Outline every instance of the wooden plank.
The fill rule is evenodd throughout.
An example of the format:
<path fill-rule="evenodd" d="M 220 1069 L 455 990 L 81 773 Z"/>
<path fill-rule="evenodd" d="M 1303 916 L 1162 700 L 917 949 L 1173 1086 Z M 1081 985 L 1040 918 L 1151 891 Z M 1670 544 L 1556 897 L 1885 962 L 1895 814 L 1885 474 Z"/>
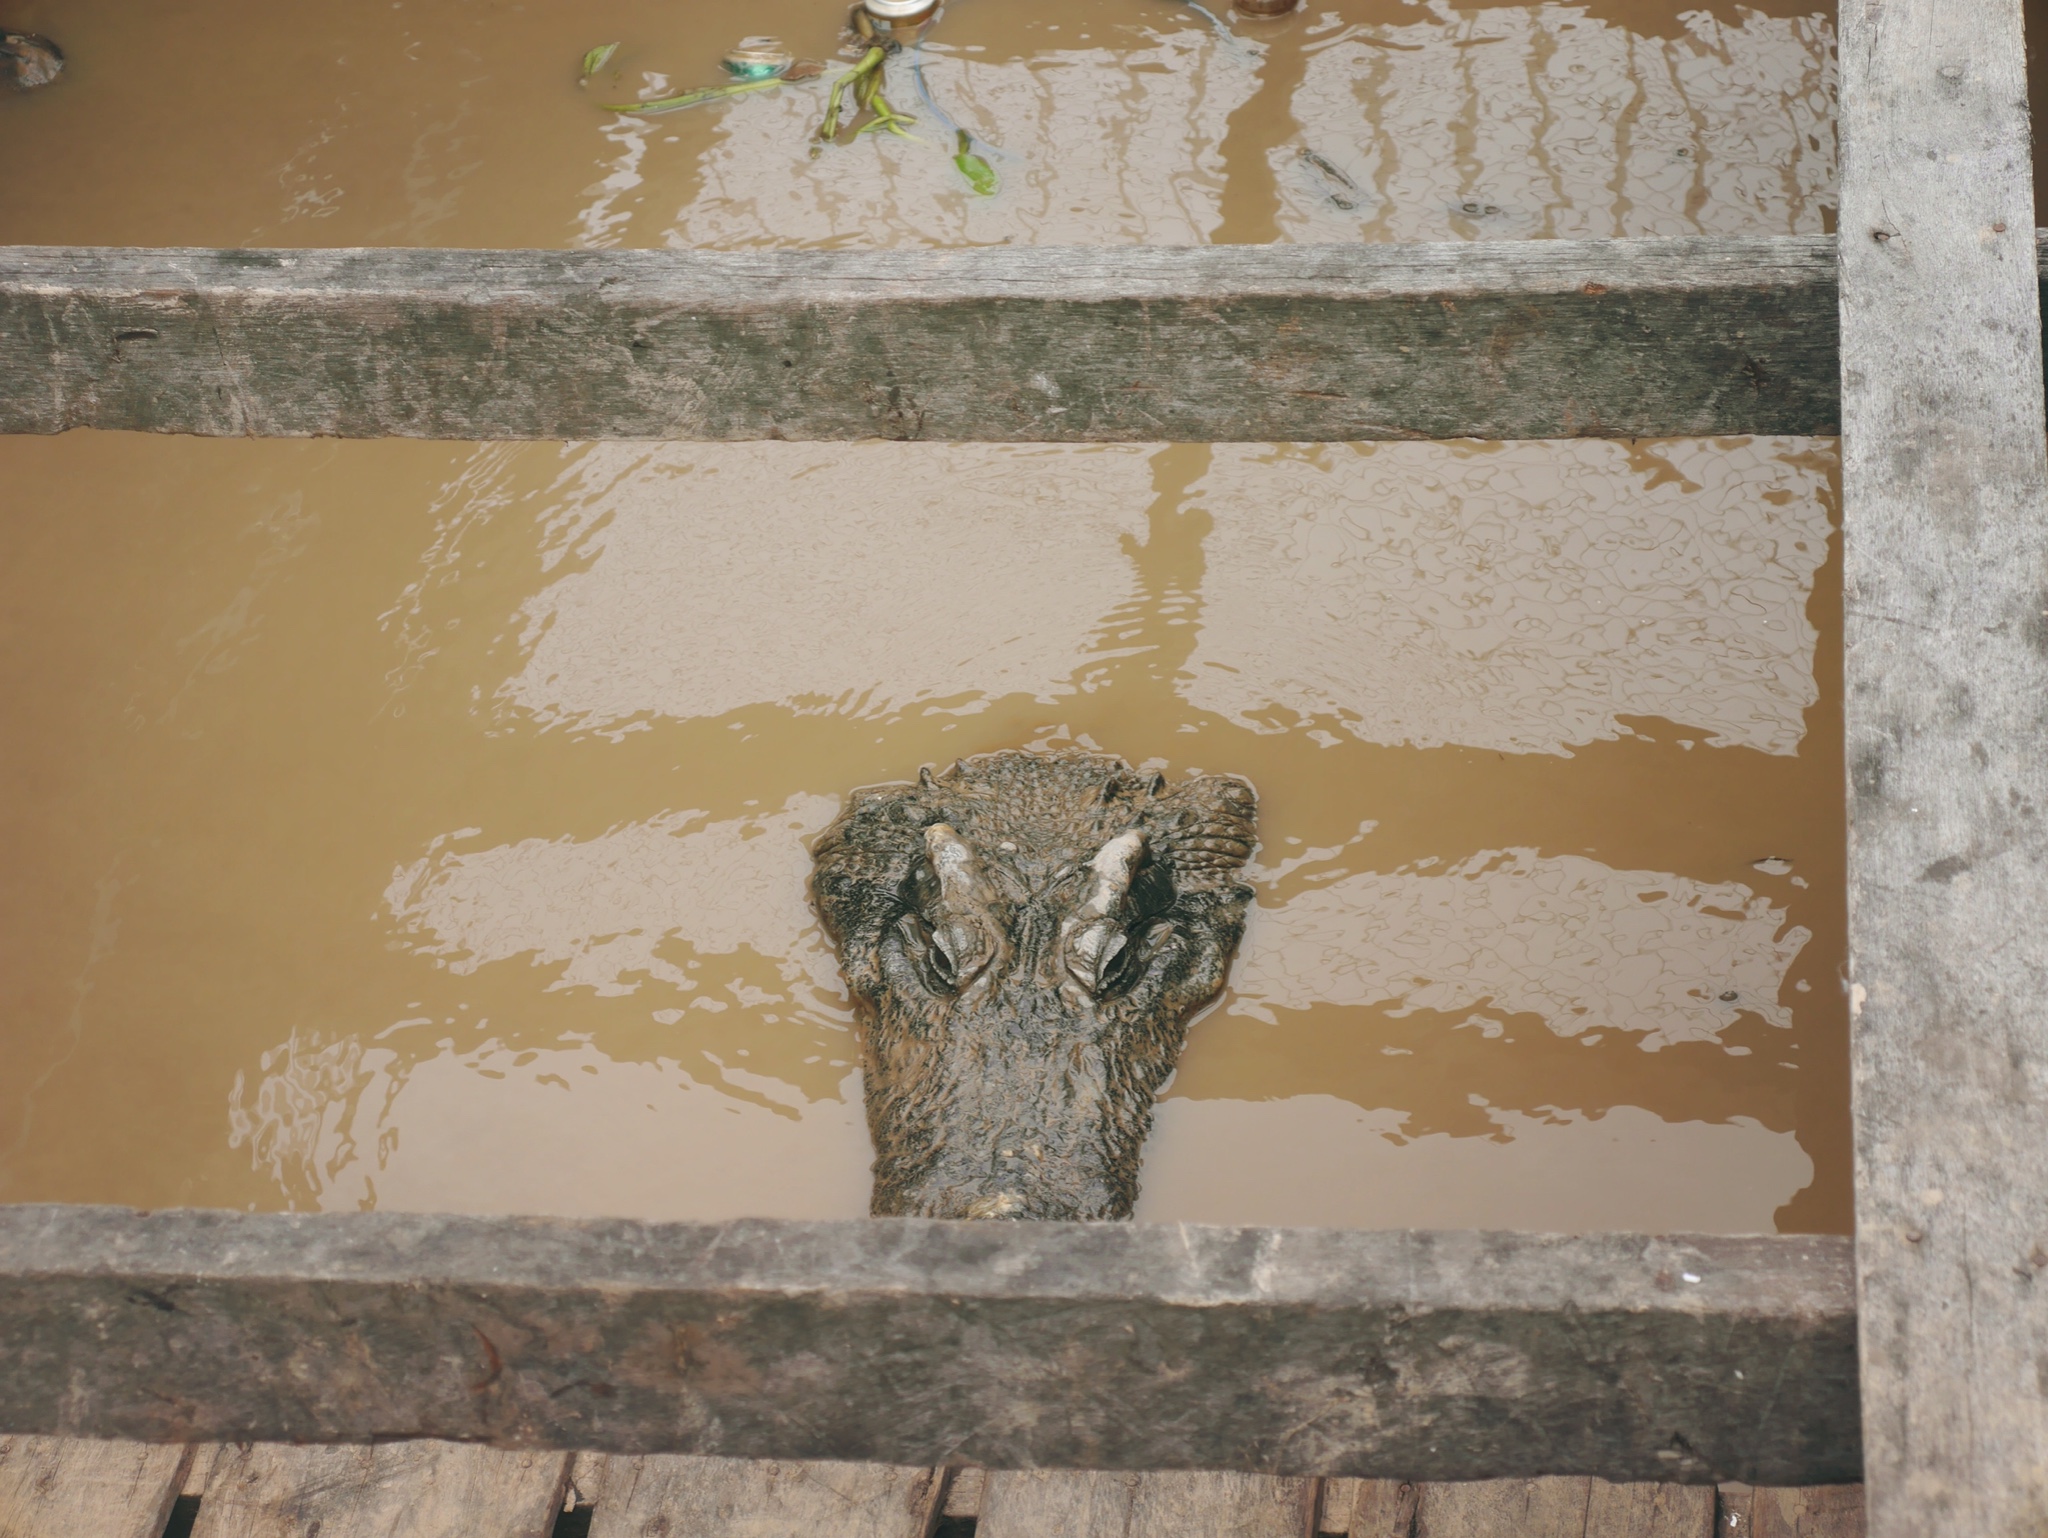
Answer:
<path fill-rule="evenodd" d="M 1720 1518 L 1716 1528 L 1719 1538 L 1865 1538 L 1864 1490 L 1860 1484 L 1794 1488 L 1723 1486 L 1719 1493 Z"/>
<path fill-rule="evenodd" d="M 470 1538 L 548 1538 L 562 1502 L 570 1455 L 558 1452 L 508 1451 L 433 1441 L 407 1441 L 365 1446 L 291 1446 L 269 1443 L 224 1447 L 216 1457 L 201 1498 L 192 1538 Z"/>
<path fill-rule="evenodd" d="M 163 1439 L 345 1441 L 428 1436 L 496 1445 L 998 1467 L 1191 1468 L 1411 1478 L 1583 1471 L 1621 1479 L 1828 1481 L 1858 1471 L 1849 1243 L 1836 1239 L 1232 1229 L 1181 1225 L 751 1220 L 702 1225 L 385 1213 L 299 1215 L 0 1206 L 0 1429 Z"/>
<path fill-rule="evenodd" d="M 1553 1531 L 1591 1538 L 1711 1538 L 1715 1532 L 1716 1494 L 1714 1487 L 1647 1482 L 1617 1484 L 1568 1480 L 1478 1482 L 1430 1487 L 1430 1531 L 1438 1538 L 1481 1538 Z M 1328 1482 L 1342 1487 L 1343 1505 L 1334 1507 L 1326 1490 L 1322 1531 L 1358 1538 L 1415 1538 L 1423 1488 L 1406 1482 L 1378 1480 Z"/>
<path fill-rule="evenodd" d="M 607 1458 L 605 1454 L 585 1451 L 574 1454 L 571 1461 L 568 1484 L 564 1497 L 565 1508 L 594 1506 L 596 1493 L 602 1482 Z"/>
<path fill-rule="evenodd" d="M 159 1538 L 180 1485 L 188 1454 L 182 1446 L 0 1435 L 0 1538 Z"/>
<path fill-rule="evenodd" d="M 1989 1538 L 2040 1533 L 2048 1519 L 2048 1064 L 2039 1018 L 2048 978 L 2048 470 L 2021 0 L 1852 0 L 1841 7 L 1841 236 L 1852 1053 L 1866 1450 L 1871 1531 L 1880 1538 L 1950 1532 Z"/>
<path fill-rule="evenodd" d="M 1335 1530 L 1345 1532 L 1353 1538 L 1413 1538 L 1421 1489 L 1415 1484 L 1403 1481 L 1369 1479 L 1354 1481 L 1344 1527 Z"/>
<path fill-rule="evenodd" d="M 202 1443 L 190 1447 L 178 1493 L 195 1499 L 202 1495 L 214 1461 L 222 1450 L 222 1444 Z"/>
<path fill-rule="evenodd" d="M 695 1538 L 795 1538 L 814 1534 L 842 1538 L 927 1538 L 939 1517 L 944 1494 L 941 1470 L 833 1462 L 780 1462 L 680 1456 L 608 1457 L 596 1491 L 590 1538 L 666 1538 L 670 1533 Z"/>
<path fill-rule="evenodd" d="M 948 1481 L 941 1515 L 945 1517 L 976 1517 L 980 1514 L 982 1496 L 985 1488 L 986 1470 L 970 1467 L 955 1470 Z"/>
<path fill-rule="evenodd" d="M 1533 1479 L 1427 1483 L 1420 1488 L 1415 1527 L 1416 1538 L 1587 1538 L 1591 1479 L 1547 1476 Z"/>
<path fill-rule="evenodd" d="M 1348 1534 L 1362 1481 L 1353 1477 L 1332 1477 L 1322 1480 L 1319 1501 L 1318 1533 Z"/>
<path fill-rule="evenodd" d="M 1715 1538 L 1716 1492 L 1712 1486 L 1636 1482 L 1616 1484 L 1596 1479 L 1591 1485 L 1586 1518 L 1586 1538 Z"/>
<path fill-rule="evenodd" d="M 1744 1538 L 1864 1538 L 1866 1525 L 1863 1485 L 1838 1485 L 1791 1489 L 1763 1487 L 1753 1492 L 1751 1532 Z"/>
<path fill-rule="evenodd" d="M 773 252 L 245 251 L 0 247 L 0 432 L 52 432 L 80 426 L 210 434 L 524 438 L 813 439 L 902 438 L 1033 441 L 1608 437 L 1833 431 L 1837 414 L 1835 269 L 1829 237 L 1395 245 Z"/>
<path fill-rule="evenodd" d="M 1185 1538 L 1313 1538 L 1317 1481 L 1226 1472 L 1094 1473 L 1030 1470 L 989 1472 L 975 1538 Z"/>

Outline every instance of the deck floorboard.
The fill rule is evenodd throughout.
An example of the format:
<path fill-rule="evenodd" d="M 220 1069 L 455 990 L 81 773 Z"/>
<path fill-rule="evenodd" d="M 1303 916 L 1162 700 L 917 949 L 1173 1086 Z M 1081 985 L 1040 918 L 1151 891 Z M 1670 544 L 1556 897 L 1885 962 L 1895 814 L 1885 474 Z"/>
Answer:
<path fill-rule="evenodd" d="M 562 1503 L 570 1454 L 558 1452 L 511 1451 L 436 1441 L 411 1441 L 362 1446 L 229 1445 L 218 1450 L 202 1491 L 192 1538 L 421 1538 L 549 1538 Z"/>
<path fill-rule="evenodd" d="M 1861 1485 L 1796 1488 L 1725 1488 L 1721 1494 L 1722 1520 L 1718 1528 L 1721 1538 L 1865 1538 L 1864 1492 Z"/>
<path fill-rule="evenodd" d="M 1865 1538 L 1861 1485 L 1785 1488 L 1614 1483 L 1580 1477 L 1432 1483 L 1225 1473 L 941 1470 L 873 1464 L 519 1451 L 426 1440 L 363 1445 L 208 1444 L 180 1445 L 0 1436 L 0 1538 L 163 1538 L 178 1495 L 193 1538 L 558 1538 L 1054 1538 L 1780 1538 Z"/>
<path fill-rule="evenodd" d="M 179 1446 L 32 1436 L 0 1436 L 0 1538 L 159 1538 L 181 1485 L 189 1450 Z"/>
<path fill-rule="evenodd" d="M 1037 1538 L 1056 1533 L 1065 1538 L 1311 1538 L 1315 1528 L 1316 1480 L 1235 1473 L 1166 1472 L 1154 1473 L 1033 1471 L 990 1471 L 986 1483 L 975 1538 Z"/>
<path fill-rule="evenodd" d="M 823 1462 L 780 1462 L 669 1455 L 607 1457 L 588 1492 L 594 1504 L 589 1538 L 664 1538 L 668 1533 L 696 1538 L 781 1538 L 804 1534 L 848 1538 L 927 1538 L 937 1518 L 944 1493 L 941 1471 L 888 1465 Z"/>

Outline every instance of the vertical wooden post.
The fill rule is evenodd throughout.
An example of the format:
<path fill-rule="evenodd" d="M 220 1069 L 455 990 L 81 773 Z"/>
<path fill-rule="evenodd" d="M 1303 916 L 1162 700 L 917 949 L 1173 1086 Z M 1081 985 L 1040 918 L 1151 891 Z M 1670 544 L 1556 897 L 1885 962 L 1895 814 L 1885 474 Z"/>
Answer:
<path fill-rule="evenodd" d="M 1842 174 L 1841 272 L 1852 989 L 1862 1390 L 1872 1538 L 2011 1538 L 2048 1531 L 2048 473 L 2021 0 L 1844 0 L 1840 13 Z"/>

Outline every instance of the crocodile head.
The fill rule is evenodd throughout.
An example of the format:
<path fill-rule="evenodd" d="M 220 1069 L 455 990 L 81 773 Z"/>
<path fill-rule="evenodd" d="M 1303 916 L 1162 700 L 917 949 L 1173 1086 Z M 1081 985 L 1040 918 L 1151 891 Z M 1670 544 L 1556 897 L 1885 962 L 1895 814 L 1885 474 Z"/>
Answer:
<path fill-rule="evenodd" d="M 875 1147 L 873 1213 L 964 1218 L 1104 1219 L 1130 1216 L 1156 1092 L 1174 1067 L 1191 1015 L 1221 991 L 1252 893 L 1238 878 L 1254 842 L 1255 794 L 1244 780 L 1208 775 L 1172 785 L 1110 756 L 1012 751 L 963 760 L 941 775 L 859 791 L 814 848 L 813 895 L 862 1021 L 867 1115 Z"/>

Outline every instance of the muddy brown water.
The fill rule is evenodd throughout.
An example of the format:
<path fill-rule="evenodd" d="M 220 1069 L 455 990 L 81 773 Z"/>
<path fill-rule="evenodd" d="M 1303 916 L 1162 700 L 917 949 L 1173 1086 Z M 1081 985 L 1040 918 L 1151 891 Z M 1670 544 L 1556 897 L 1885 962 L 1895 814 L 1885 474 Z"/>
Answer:
<path fill-rule="evenodd" d="M 1848 1221 L 1835 460 L 1828 442 L 1133 446 L 286 443 L 79 434 L 0 445 L 0 1198 L 333 1209 L 365 1206 L 681 1216 L 857 1214 L 868 1178 L 852 1022 L 803 895 L 807 844 L 850 787 L 1018 742 L 1093 745 L 1166 770 L 1245 773 L 1262 792 L 1259 903 L 1228 995 L 1196 1026 L 1148 1155 L 1142 1218 L 1583 1229 L 1846 1230 Z M 1152 0 L 959 0 L 925 51 L 932 97 L 990 146 L 1002 192 L 974 199 L 939 144 L 870 137 L 811 156 L 819 83 L 636 121 L 599 105 L 707 82 L 740 32 L 773 31 L 816 57 L 836 49 L 833 5 L 245 4 L 11 3 L 0 21 L 58 35 L 73 63 L 58 87 L 0 101 L 11 163 L 0 241 L 138 244 L 815 245 L 1488 238 L 1822 230 L 1832 220 L 1831 26 L 1800 7 L 1331 5 L 1261 24 Z M 579 85 L 575 60 L 616 38 L 614 66 Z M 890 91 L 930 132 L 930 111 L 899 72 Z"/>

